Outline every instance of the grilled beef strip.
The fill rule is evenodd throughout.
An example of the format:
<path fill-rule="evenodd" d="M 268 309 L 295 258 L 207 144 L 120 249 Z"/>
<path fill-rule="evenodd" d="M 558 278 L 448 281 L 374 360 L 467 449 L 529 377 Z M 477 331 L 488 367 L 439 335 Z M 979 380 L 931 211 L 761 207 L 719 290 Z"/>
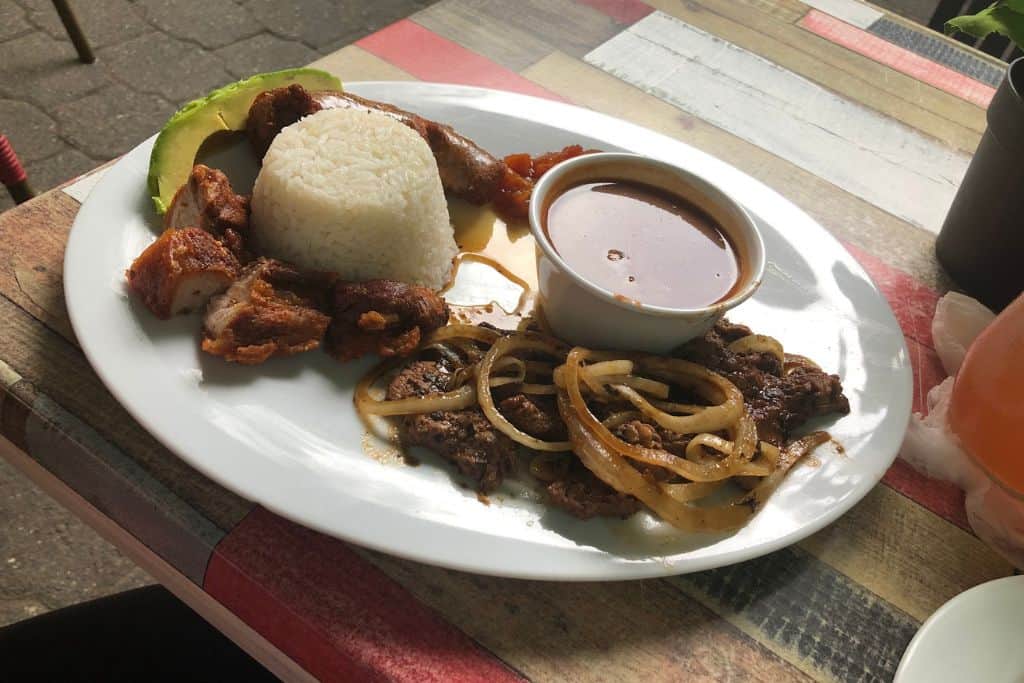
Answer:
<path fill-rule="evenodd" d="M 514 442 L 495 428 L 478 406 L 461 410 L 441 410 L 428 413 L 403 416 L 400 425 L 402 443 L 428 448 L 456 465 L 460 472 L 475 481 L 478 492 L 487 493 L 496 489 L 513 466 L 517 446 Z M 422 397 L 440 394 L 447 391 L 455 369 L 447 361 L 419 360 L 411 363 L 391 381 L 387 393 L 388 401 L 418 396 Z"/>

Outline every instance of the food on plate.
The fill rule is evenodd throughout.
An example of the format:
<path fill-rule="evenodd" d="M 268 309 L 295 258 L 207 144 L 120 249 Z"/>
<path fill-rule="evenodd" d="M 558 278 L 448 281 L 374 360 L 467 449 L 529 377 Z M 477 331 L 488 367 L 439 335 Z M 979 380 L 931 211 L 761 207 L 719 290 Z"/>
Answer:
<path fill-rule="evenodd" d="M 531 459 L 529 472 L 544 485 L 547 502 L 581 518 L 600 516 L 626 517 L 645 507 L 670 524 L 689 531 L 731 530 L 743 524 L 757 511 L 795 463 L 829 436 L 818 431 L 791 441 L 793 432 L 813 417 L 850 412 L 838 376 L 827 374 L 806 358 L 784 353 L 776 339 L 753 334 L 749 328 L 720 321 L 708 334 L 687 344 L 669 357 L 569 347 L 555 338 L 534 332 L 509 333 L 483 326 L 450 325 L 434 332 L 408 361 L 382 363 L 362 380 L 356 390 L 356 407 L 363 416 L 398 416 L 403 443 L 429 448 L 453 463 L 484 493 L 494 491 L 513 470 L 521 452 Z M 388 382 L 384 399 L 374 396 L 382 379 Z"/>
<path fill-rule="evenodd" d="M 551 152 L 535 156 L 525 153 L 512 154 L 504 157 L 505 169 L 497 193 L 493 199 L 493 204 L 498 212 L 511 219 L 523 219 L 527 216 L 529 203 L 535 183 L 551 168 L 562 161 L 582 155 L 595 152 L 597 150 L 585 150 L 581 145 L 570 145 L 557 152 Z"/>
<path fill-rule="evenodd" d="M 339 108 L 383 113 L 413 130 L 428 144 L 435 157 L 443 188 L 451 194 L 476 204 L 483 204 L 491 201 L 497 191 L 505 170 L 503 163 L 468 139 L 460 135 L 449 126 L 429 120 L 386 103 L 376 102 L 334 89 L 322 91 L 309 91 L 298 84 L 264 92 L 256 98 L 250 111 L 247 132 L 255 152 L 262 158 L 272 141 L 283 128 L 319 111 Z"/>
<path fill-rule="evenodd" d="M 188 179 L 175 194 L 164 220 L 164 229 L 196 227 L 210 233 L 242 260 L 247 260 L 244 248 L 244 238 L 249 228 L 249 198 L 234 193 L 225 173 L 198 163 L 188 175 Z"/>
<path fill-rule="evenodd" d="M 489 240 L 533 258 L 533 236 L 495 221 L 457 246 L 444 193 L 479 204 L 490 202 L 507 219 L 524 217 L 536 181 L 558 162 L 590 152 L 578 144 L 537 156 L 517 153 L 498 160 L 450 127 L 385 104 L 348 95 L 308 74 L 316 82 L 251 80 L 196 104 L 190 118 L 176 115 L 164 133 L 191 126 L 231 105 L 230 129 L 243 127 L 263 163 L 250 198 L 236 194 L 223 172 L 198 163 L 180 174 L 179 187 L 158 186 L 157 209 L 168 207 L 164 233 L 128 269 L 128 284 L 159 317 L 204 307 L 201 349 L 235 363 L 254 364 L 320 348 L 343 363 L 372 353 L 383 359 L 355 387 L 356 409 L 369 425 L 377 418 L 395 418 L 403 445 L 426 447 L 452 463 L 483 495 L 522 474 L 538 483 L 548 503 L 577 517 L 627 517 L 646 509 L 677 528 L 693 531 L 733 530 L 751 518 L 798 460 L 829 437 L 823 432 L 793 437 L 810 418 L 850 411 L 839 379 L 802 357 L 785 353 L 779 341 L 725 321 L 667 356 L 573 347 L 541 330 L 542 318 L 531 316 L 536 279 L 514 276 L 523 263 L 504 263 Z M 676 308 L 702 307 L 728 297 L 745 271 L 727 234 L 708 214 L 685 200 L 635 182 L 602 180 L 569 188 L 550 203 L 544 230 L 558 254 L 586 279 L 645 303 Z M 524 290 L 515 311 L 505 311 L 516 331 L 468 322 L 485 306 L 464 306 L 455 314 L 442 295 L 465 259 L 486 263 Z M 169 136 L 151 163 L 162 183 L 171 182 Z"/>
<path fill-rule="evenodd" d="M 496 490 L 514 464 L 517 447 L 513 441 L 499 432 L 476 405 L 472 388 L 465 384 L 456 400 L 448 400 L 456 368 L 443 361 L 425 361 L 413 362 L 391 382 L 387 392 L 388 402 L 391 408 L 400 410 L 399 405 L 404 401 L 413 401 L 416 408 L 403 417 L 401 423 L 403 440 L 406 445 L 427 447 L 456 465 L 462 474 L 473 480 L 478 491 L 485 493 Z M 434 403 L 434 396 L 445 397 Z M 421 406 L 430 410 L 418 411 Z"/>
<path fill-rule="evenodd" d="M 256 75 L 216 90 L 186 105 L 171 117 L 158 135 L 151 155 L 148 178 L 149 191 L 157 212 L 163 214 L 169 206 L 174 195 L 186 180 L 194 164 L 198 151 L 207 138 L 219 132 L 244 131 L 247 125 L 249 108 L 257 94 L 269 89 L 298 83 L 312 89 L 340 90 L 341 84 L 337 78 L 326 72 L 306 67 Z"/>
<path fill-rule="evenodd" d="M 284 129 L 273 141 L 263 161 L 252 195 L 251 232 L 259 252 L 312 269 L 334 271 L 344 280 L 384 278 L 440 289 L 449 281 L 457 249 L 435 160 L 427 144 L 410 129 L 380 112 L 334 109 L 318 112 Z"/>
<path fill-rule="evenodd" d="M 334 286 L 331 310 L 332 320 L 327 332 L 326 343 L 328 352 L 343 362 L 374 353 L 384 358 L 407 355 L 417 348 L 424 337 L 448 322 L 449 309 L 443 298 L 436 292 L 428 288 L 390 280 L 377 279 L 361 282 L 339 282 Z"/>
<path fill-rule="evenodd" d="M 211 299 L 204 316 L 202 350 L 241 364 L 259 364 L 274 356 L 286 356 L 318 348 L 329 323 L 327 298 L 334 279 L 332 274 L 304 271 L 274 259 L 259 258 L 246 266 L 237 280 L 223 293 Z"/>
<path fill-rule="evenodd" d="M 676 308 L 703 308 L 729 297 L 740 281 L 740 262 L 729 236 L 710 214 L 679 196 L 641 183 L 620 181 L 601 181 L 581 184 L 567 189 L 550 202 L 543 228 L 551 244 L 568 266 L 588 281 L 629 299 L 657 306 Z"/>
<path fill-rule="evenodd" d="M 167 319 L 175 315 L 195 311 L 202 307 L 211 295 L 225 290 L 239 274 L 240 264 L 235 255 L 209 233 L 196 227 L 180 229 L 167 229 L 136 258 L 126 272 L 128 286 L 158 318 Z"/>

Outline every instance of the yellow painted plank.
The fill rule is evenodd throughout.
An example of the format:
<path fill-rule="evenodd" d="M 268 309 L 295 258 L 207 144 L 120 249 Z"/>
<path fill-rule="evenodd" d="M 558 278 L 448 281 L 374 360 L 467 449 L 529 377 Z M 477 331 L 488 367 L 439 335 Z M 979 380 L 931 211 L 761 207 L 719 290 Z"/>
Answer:
<path fill-rule="evenodd" d="M 318 60 L 308 66 L 325 70 L 337 76 L 342 80 L 343 84 L 347 81 L 392 80 L 405 81 L 417 79 L 403 70 L 355 45 L 349 45 Z"/>
<path fill-rule="evenodd" d="M 692 25 L 753 52 L 842 95 L 901 121 L 962 151 L 973 153 L 985 127 L 984 111 L 979 107 L 831 42 L 797 26 L 732 0 L 651 0 L 650 4 Z"/>
<path fill-rule="evenodd" d="M 518 71 L 557 49 L 579 58 L 620 31 L 622 27 L 606 14 L 573 0 L 518 0 L 513 3 L 506 0 L 443 0 L 418 13 L 413 20 L 429 29 L 510 69 Z"/>
<path fill-rule="evenodd" d="M 786 23 L 796 23 L 807 11 L 808 7 L 803 3 L 798 0 L 737 0 L 737 4 L 747 5 L 763 13 L 768 14 Z"/>
<path fill-rule="evenodd" d="M 878 486 L 860 503 L 834 524 L 803 542 L 802 547 L 920 621 L 927 619 L 937 608 L 956 595 L 978 584 L 1013 574 L 1012 566 L 979 539 L 909 500 L 901 494 L 885 486 Z"/>
<path fill-rule="evenodd" d="M 908 224 L 783 159 L 688 114 L 602 71 L 561 53 L 555 53 L 522 72 L 524 76 L 578 104 L 630 121 L 678 139 L 712 154 L 757 178 L 804 209 L 837 236 L 876 255 L 889 264 L 909 273 L 931 287 L 944 290 L 948 285 L 933 256 L 934 235 Z"/>
<path fill-rule="evenodd" d="M 466 574 L 366 552 L 368 559 L 490 651 L 533 680 L 544 681 L 692 681 L 782 681 L 807 680 L 803 674 L 662 580 L 605 583 L 565 583 L 514 580 Z"/>

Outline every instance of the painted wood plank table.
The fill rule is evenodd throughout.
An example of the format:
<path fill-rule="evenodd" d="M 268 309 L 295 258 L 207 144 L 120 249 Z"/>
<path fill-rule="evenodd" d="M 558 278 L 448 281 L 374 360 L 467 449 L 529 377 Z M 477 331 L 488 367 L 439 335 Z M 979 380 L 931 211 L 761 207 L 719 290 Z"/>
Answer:
<path fill-rule="evenodd" d="M 1012 567 L 970 533 L 959 492 L 924 478 L 897 460 L 880 485 L 837 523 L 791 548 L 733 567 L 666 579 L 619 583 L 558 584 L 490 578 L 439 569 L 362 550 L 302 528 L 226 491 L 180 461 L 136 424 L 102 386 L 74 342 L 62 299 L 61 262 L 67 234 L 80 203 L 101 170 L 0 216 L 0 439 L 3 455 L 276 673 L 288 680 L 719 680 L 890 680 L 907 643 L 921 622 L 946 600 L 973 585 L 1012 573 Z M 937 297 L 950 286 L 933 260 L 933 239 L 985 124 L 983 111 L 1002 73 L 998 64 L 857 0 L 444 0 L 317 62 L 346 80 L 419 79 L 483 86 L 560 99 L 638 123 L 717 155 L 791 199 L 837 236 L 862 263 L 889 300 L 905 333 L 915 369 L 915 410 L 943 374 L 932 347 L 929 325 Z"/>

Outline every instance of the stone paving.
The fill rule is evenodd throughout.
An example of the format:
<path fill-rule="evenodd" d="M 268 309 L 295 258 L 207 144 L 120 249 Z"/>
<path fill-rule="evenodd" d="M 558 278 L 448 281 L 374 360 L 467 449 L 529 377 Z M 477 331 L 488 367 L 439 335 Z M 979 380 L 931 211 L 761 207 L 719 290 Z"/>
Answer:
<path fill-rule="evenodd" d="M 94 65 L 81 65 L 49 0 L 0 0 L 0 131 L 9 136 L 35 188 L 39 193 L 121 154 L 159 129 L 174 109 L 213 88 L 255 73 L 305 64 L 430 4 L 432 0 L 109 0 L 79 0 L 72 4 L 98 58 Z M 0 459 L 0 625 L 80 601 L 150 583 L 150 577 Z M 0 212 L 13 205 L 7 194 L 0 189 Z"/>
<path fill-rule="evenodd" d="M 72 3 L 98 58 L 94 65 L 81 65 L 49 0 L 0 0 L 0 131 L 9 136 L 37 191 L 45 190 L 121 154 L 157 130 L 176 108 L 216 87 L 255 73 L 306 64 L 429 4 L 432 0 L 85 0 Z M 13 205 L 6 193 L 0 191 L 0 212 Z"/>

